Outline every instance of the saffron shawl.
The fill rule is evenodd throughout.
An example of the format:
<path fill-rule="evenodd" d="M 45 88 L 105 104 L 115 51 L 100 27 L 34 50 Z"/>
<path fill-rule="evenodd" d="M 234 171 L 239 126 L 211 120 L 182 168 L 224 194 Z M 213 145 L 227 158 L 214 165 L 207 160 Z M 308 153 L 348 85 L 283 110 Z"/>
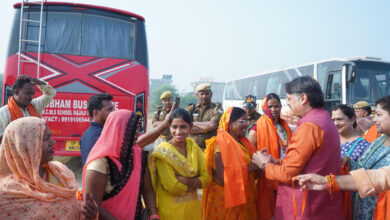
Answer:
<path fill-rule="evenodd" d="M 134 219 L 139 217 L 142 211 L 141 198 L 143 183 L 142 181 L 145 170 L 146 160 L 145 155 L 138 145 L 134 145 L 139 117 L 135 115 L 132 111 L 126 110 L 118 110 L 111 113 L 108 117 L 102 131 L 101 135 L 89 154 L 88 158 L 83 170 L 83 179 L 85 179 L 86 169 L 89 163 L 99 158 L 106 157 L 109 166 L 109 177 L 113 189 L 109 194 L 104 194 L 103 198 L 102 207 L 106 209 L 111 214 L 118 219 Z M 83 192 L 85 188 L 83 181 Z"/>
<path fill-rule="evenodd" d="M 24 117 L 23 113 L 19 106 L 17 104 L 14 99 L 14 97 L 12 97 L 8 99 L 7 105 L 11 115 L 11 121 L 13 121 L 19 118 L 20 118 Z M 29 111 L 30 116 L 35 117 L 41 118 L 41 117 L 40 113 L 36 110 L 32 104 L 30 103 L 27 107 L 28 113 Z"/>
<path fill-rule="evenodd" d="M 280 159 L 280 147 L 284 145 L 282 140 L 272 119 L 271 113 L 270 113 L 267 100 L 268 96 L 266 96 L 263 101 L 262 108 L 264 114 L 258 119 L 257 124 L 257 149 L 260 150 L 266 148 L 268 153 L 274 158 Z M 266 179 L 264 174 L 262 175 L 259 180 L 257 185 L 259 194 L 258 199 L 258 219 L 261 220 L 270 219 L 274 216 L 276 200 L 274 191 L 277 190 L 278 185 L 277 181 L 271 181 Z M 288 142 L 291 138 L 292 132 L 286 121 L 280 118 L 279 119 L 280 123 L 283 128 L 286 134 Z"/>
<path fill-rule="evenodd" d="M 212 178 L 212 169 L 214 161 L 215 146 L 218 144 L 221 154 L 224 167 L 224 188 L 225 208 L 229 208 L 247 203 L 246 193 L 247 191 L 248 171 L 246 159 L 244 154 L 240 148 L 240 144 L 228 133 L 230 118 L 233 107 L 231 107 L 225 111 L 221 118 L 217 132 L 217 136 L 213 137 L 206 141 L 206 145 L 207 147 L 205 151 L 206 165 L 210 178 Z M 251 157 L 256 151 L 256 149 L 247 138 L 241 136 L 240 141 L 247 150 Z M 207 199 L 208 189 L 203 189 L 203 196 Z"/>
<path fill-rule="evenodd" d="M 23 117 L 10 123 L 5 130 L 1 146 L 0 155 L 0 219 L 70 219 L 79 219 L 80 205 L 76 198 L 76 193 L 78 186 L 73 173 L 64 165 L 58 162 L 48 162 L 47 167 L 50 171 L 58 180 L 61 184 L 57 185 L 47 182 L 40 177 L 39 170 L 42 152 L 42 147 L 43 133 L 46 128 L 44 120 L 34 117 Z"/>

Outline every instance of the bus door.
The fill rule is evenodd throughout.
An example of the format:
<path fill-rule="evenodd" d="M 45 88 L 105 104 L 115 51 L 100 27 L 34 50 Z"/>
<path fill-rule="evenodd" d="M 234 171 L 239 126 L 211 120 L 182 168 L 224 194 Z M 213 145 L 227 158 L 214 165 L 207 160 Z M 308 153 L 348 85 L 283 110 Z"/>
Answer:
<path fill-rule="evenodd" d="M 333 108 L 341 103 L 342 82 L 341 77 L 341 70 L 333 70 L 327 72 L 327 79 L 326 88 L 324 92 L 325 100 L 325 109 L 329 111 L 330 112 Z"/>

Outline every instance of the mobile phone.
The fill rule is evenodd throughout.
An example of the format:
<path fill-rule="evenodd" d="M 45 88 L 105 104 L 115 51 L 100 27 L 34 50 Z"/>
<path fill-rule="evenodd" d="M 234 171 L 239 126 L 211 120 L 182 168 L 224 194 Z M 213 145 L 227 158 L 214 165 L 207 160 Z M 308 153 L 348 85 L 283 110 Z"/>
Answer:
<path fill-rule="evenodd" d="M 176 105 L 175 104 L 175 109 L 179 108 L 180 104 L 180 97 L 176 97 L 175 101 Z"/>

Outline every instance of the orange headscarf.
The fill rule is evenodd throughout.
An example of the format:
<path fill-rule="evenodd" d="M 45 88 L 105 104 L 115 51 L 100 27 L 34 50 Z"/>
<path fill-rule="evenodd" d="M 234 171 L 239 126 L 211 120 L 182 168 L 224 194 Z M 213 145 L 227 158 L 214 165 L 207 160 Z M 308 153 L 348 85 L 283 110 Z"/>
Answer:
<path fill-rule="evenodd" d="M 231 113 L 232 113 L 233 107 L 231 107 L 225 111 L 221 118 L 217 132 L 217 136 L 213 137 L 206 141 L 206 145 L 207 147 L 205 151 L 206 162 L 206 166 L 210 177 L 212 177 L 212 169 L 214 161 L 215 146 L 218 144 L 221 154 L 224 167 L 224 188 L 225 208 L 228 208 L 247 203 L 246 192 L 246 187 L 248 179 L 248 168 L 244 153 L 242 151 L 238 142 L 230 135 L 228 131 Z M 250 155 L 256 152 L 256 149 L 247 138 L 241 136 L 240 141 L 242 144 L 248 151 Z M 203 195 L 207 197 L 207 189 L 205 189 Z"/>
<path fill-rule="evenodd" d="M 0 156 L 0 219 L 23 219 L 27 217 L 34 219 L 79 219 L 80 211 L 80 205 L 77 200 L 76 193 L 78 186 L 73 172 L 64 165 L 58 162 L 48 162 L 47 167 L 50 171 L 58 180 L 62 186 L 50 183 L 42 179 L 39 174 L 39 169 L 41 160 L 43 135 L 46 127 L 44 120 L 34 117 L 23 117 L 10 123 L 5 130 L 1 145 Z"/>
<path fill-rule="evenodd" d="M 278 159 L 280 158 L 280 154 L 279 150 L 280 146 L 284 144 L 282 140 L 277 131 L 271 115 L 268 108 L 268 102 L 267 104 L 268 95 L 263 99 L 262 109 L 264 113 L 258 120 L 256 123 L 257 135 L 257 149 L 260 150 L 266 148 L 268 153 L 274 158 Z M 277 190 L 278 185 L 277 181 L 270 181 L 265 178 L 265 175 L 262 175 L 259 180 L 258 184 L 258 191 L 259 195 L 258 200 L 258 219 L 271 219 L 274 215 L 276 200 L 275 202 L 275 197 L 274 190 Z M 291 130 L 286 121 L 280 118 L 279 120 L 285 131 L 286 132 L 287 140 L 291 139 L 292 134 Z"/>
<path fill-rule="evenodd" d="M 20 108 L 17 104 L 14 99 L 14 97 L 12 97 L 8 99 L 8 101 L 7 105 L 11 115 L 11 121 L 13 121 L 19 118 L 25 117 L 24 116 Z M 36 110 L 32 104 L 30 103 L 27 107 L 28 113 L 29 111 L 30 116 L 41 118 L 41 117 L 40 113 Z"/>

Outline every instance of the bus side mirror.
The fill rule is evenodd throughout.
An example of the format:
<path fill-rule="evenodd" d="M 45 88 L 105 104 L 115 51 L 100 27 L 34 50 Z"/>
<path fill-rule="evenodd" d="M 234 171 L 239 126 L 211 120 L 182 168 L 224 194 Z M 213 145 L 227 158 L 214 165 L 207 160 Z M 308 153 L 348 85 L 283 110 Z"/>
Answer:
<path fill-rule="evenodd" d="M 346 75 L 347 79 L 346 80 L 347 82 L 351 82 L 351 83 L 355 81 L 356 77 L 356 66 L 352 64 L 344 64 L 343 66 L 347 67 L 346 68 L 346 72 L 347 70 Z"/>

